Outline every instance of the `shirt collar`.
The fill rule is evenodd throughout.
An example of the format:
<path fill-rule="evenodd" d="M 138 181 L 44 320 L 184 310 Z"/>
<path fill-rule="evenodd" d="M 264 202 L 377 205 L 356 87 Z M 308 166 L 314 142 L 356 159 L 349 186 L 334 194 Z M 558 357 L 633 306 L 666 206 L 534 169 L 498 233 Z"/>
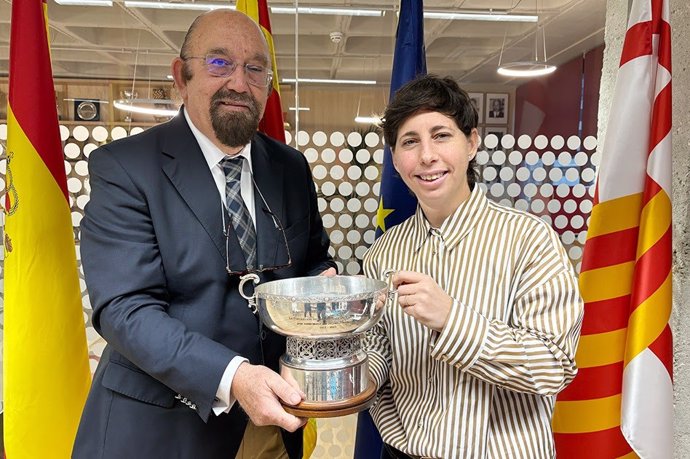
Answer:
<path fill-rule="evenodd" d="M 471 230 L 475 227 L 488 205 L 488 200 L 478 184 L 475 184 L 469 198 L 458 206 L 455 211 L 444 220 L 440 227 L 436 229 L 443 240 L 446 247 L 450 250 L 472 231 Z M 425 216 L 420 206 L 418 204 L 413 220 L 413 237 L 414 246 L 418 251 L 434 229 Z"/>
<path fill-rule="evenodd" d="M 200 148 L 210 170 L 217 165 L 225 158 L 228 156 L 223 152 L 206 136 L 194 125 L 189 116 L 185 107 L 183 111 L 186 120 Z M 252 167 L 251 152 L 251 142 L 250 142 L 237 154 L 246 158 L 250 171 L 253 171 Z"/>

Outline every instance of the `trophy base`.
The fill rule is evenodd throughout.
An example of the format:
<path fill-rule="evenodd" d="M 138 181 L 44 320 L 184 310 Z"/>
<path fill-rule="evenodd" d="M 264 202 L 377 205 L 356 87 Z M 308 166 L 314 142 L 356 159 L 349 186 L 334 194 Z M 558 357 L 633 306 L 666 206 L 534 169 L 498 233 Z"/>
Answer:
<path fill-rule="evenodd" d="M 285 411 L 295 416 L 305 418 L 327 418 L 344 416 L 364 410 L 370 407 L 373 403 L 376 393 L 376 385 L 370 380 L 367 389 L 355 396 L 344 400 L 329 402 L 316 402 L 304 401 L 295 406 L 289 405 L 283 405 Z"/>

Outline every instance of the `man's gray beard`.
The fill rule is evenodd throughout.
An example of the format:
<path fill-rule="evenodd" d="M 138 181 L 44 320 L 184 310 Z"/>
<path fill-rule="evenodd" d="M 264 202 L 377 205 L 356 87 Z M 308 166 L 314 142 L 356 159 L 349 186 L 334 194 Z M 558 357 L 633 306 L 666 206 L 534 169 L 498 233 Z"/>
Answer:
<path fill-rule="evenodd" d="M 222 92 L 227 91 L 222 89 L 212 97 L 210 112 L 212 124 L 215 135 L 220 142 L 230 147 L 236 147 L 243 146 L 249 143 L 257 130 L 260 122 L 258 104 L 251 96 L 236 94 L 233 96 Z M 223 97 L 245 102 L 249 102 L 249 112 L 223 112 L 220 101 Z"/>

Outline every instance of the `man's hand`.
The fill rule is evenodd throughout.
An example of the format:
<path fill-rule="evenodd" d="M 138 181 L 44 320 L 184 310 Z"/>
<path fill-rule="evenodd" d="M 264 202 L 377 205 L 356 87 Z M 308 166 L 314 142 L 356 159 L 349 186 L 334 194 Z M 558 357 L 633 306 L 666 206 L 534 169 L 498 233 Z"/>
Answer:
<path fill-rule="evenodd" d="M 404 312 L 412 317 L 422 324 L 433 330 L 440 332 L 446 324 L 453 301 L 430 276 L 410 271 L 398 271 L 393 276 L 393 284 L 398 293 L 398 304 L 402 307 Z"/>
<path fill-rule="evenodd" d="M 337 275 L 337 272 L 335 268 L 331 267 L 318 274 L 321 276 L 329 277 L 333 277 Z"/>
<path fill-rule="evenodd" d="M 232 381 L 231 393 L 256 426 L 276 425 L 288 431 L 293 432 L 305 424 L 307 420 L 288 414 L 281 405 L 281 400 L 285 403 L 291 405 L 298 405 L 304 399 L 301 391 L 289 383 L 278 374 L 264 366 L 252 365 L 244 361 L 238 368 Z"/>

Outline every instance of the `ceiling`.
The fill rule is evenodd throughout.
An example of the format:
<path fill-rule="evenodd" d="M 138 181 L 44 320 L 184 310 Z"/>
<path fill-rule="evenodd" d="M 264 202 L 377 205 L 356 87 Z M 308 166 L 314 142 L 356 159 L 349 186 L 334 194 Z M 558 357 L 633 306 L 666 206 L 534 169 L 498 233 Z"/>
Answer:
<path fill-rule="evenodd" d="M 133 8 L 125 7 L 123 0 L 114 0 L 112 7 L 64 6 L 48 0 L 54 77 L 80 78 L 119 78 L 155 81 L 167 79 L 171 59 L 177 54 L 187 28 L 199 11 Z M 399 0 L 358 1 L 337 0 L 299 0 L 298 6 L 360 7 L 384 9 L 383 17 L 370 17 L 300 14 L 270 14 L 280 78 L 293 78 L 297 66 L 300 78 L 353 79 L 375 80 L 380 84 L 389 85 Z M 534 59 L 536 24 L 430 19 L 424 19 L 428 71 L 453 76 L 464 84 L 518 84 L 515 80 L 497 75 L 496 69 L 503 46 L 502 62 Z M 563 63 L 604 42 L 605 2 L 600 0 L 425 0 L 425 11 L 485 11 L 492 9 L 521 14 L 534 14 L 538 9 L 539 25 L 545 26 L 547 55 L 551 63 Z M 0 75 L 8 74 L 11 0 L 0 0 Z M 297 0 L 269 0 L 269 6 L 294 6 Z M 342 32 L 342 40 L 335 44 L 329 37 L 332 32 Z M 295 40 L 296 19 L 300 33 Z M 178 3 L 192 3 L 188 0 L 177 0 Z M 223 3 L 209 0 L 203 3 Z"/>

